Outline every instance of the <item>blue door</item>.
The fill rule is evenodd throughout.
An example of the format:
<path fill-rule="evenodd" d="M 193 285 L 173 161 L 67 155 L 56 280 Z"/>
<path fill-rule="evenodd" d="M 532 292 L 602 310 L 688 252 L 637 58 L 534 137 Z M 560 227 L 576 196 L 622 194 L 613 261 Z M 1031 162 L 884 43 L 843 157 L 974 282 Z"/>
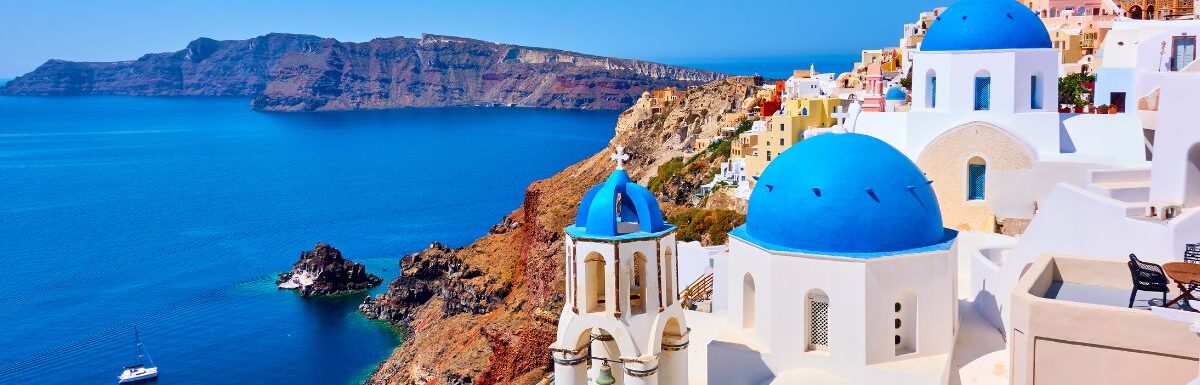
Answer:
<path fill-rule="evenodd" d="M 1196 59 L 1196 38 L 1193 36 L 1184 36 L 1182 37 L 1175 37 L 1173 42 L 1172 67 L 1172 71 L 1180 71 Z"/>

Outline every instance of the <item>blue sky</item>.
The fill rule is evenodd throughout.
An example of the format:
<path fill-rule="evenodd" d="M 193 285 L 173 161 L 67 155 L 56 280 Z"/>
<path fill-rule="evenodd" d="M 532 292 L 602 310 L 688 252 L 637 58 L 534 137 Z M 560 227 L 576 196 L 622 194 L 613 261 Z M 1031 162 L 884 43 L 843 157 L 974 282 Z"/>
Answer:
<path fill-rule="evenodd" d="M 205 1 L 97 0 L 27 1 L 0 0 L 0 78 L 10 78 L 28 72 L 48 59 L 95 61 L 130 60 L 145 53 L 177 51 L 195 38 L 244 39 L 272 32 L 306 33 L 348 41 L 363 41 L 378 37 L 403 36 L 415 37 L 424 32 L 469 37 L 499 42 L 564 49 L 593 54 L 681 63 L 740 57 L 790 57 L 852 53 L 862 49 L 896 44 L 903 23 L 914 21 L 919 11 L 950 4 L 954 0 L 813 0 L 757 2 L 696 0 L 546 1 L 401 1 L 215 0 Z"/>

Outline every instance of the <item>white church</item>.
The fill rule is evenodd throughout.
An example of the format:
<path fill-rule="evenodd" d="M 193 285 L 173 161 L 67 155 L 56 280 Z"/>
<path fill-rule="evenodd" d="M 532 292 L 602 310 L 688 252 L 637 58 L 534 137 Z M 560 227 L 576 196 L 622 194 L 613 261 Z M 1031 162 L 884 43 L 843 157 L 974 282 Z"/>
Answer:
<path fill-rule="evenodd" d="M 725 253 L 690 255 L 678 245 L 651 192 L 631 181 L 619 164 L 625 159 L 618 147 L 616 172 L 584 196 L 573 226 L 566 227 L 566 300 L 552 352 L 555 384 L 836 384 L 1060 384 L 1065 377 L 1095 384 L 1124 384 L 1132 372 L 1153 383 L 1181 383 L 1196 377 L 1200 350 L 1200 315 L 1147 302 L 1134 309 L 1124 260 L 1130 253 L 1158 263 L 1183 262 L 1194 245 L 1200 262 L 1200 137 L 1193 111 L 1200 101 L 1200 74 L 1164 74 L 1152 163 L 1137 114 L 1071 115 L 1057 113 L 1058 58 L 1043 24 L 1031 10 L 1011 0 L 961 0 L 941 14 L 913 59 L 913 105 L 910 111 L 866 112 L 854 108 L 841 129 L 810 136 L 779 155 L 763 172 L 750 195 L 746 223 L 732 231 Z M 708 271 L 713 277 L 712 312 L 684 310 L 677 295 L 695 276 L 679 277 L 679 271 Z M 1020 239 L 993 233 L 997 225 L 1016 219 L 1029 224 Z M 1086 319 L 1086 329 L 1071 319 Z M 1069 266 L 1086 266 L 1076 274 Z"/>

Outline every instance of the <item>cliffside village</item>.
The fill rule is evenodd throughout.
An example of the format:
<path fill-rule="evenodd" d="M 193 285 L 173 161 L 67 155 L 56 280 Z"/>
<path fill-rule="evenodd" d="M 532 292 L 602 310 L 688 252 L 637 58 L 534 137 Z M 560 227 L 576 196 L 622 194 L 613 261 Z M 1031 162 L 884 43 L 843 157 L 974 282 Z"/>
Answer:
<path fill-rule="evenodd" d="M 810 66 L 781 81 L 764 81 L 743 104 L 747 110 L 715 136 L 695 140 L 697 150 L 728 140 L 731 158 L 706 187 L 731 190 L 747 214 L 745 224 L 731 231 L 727 245 L 700 247 L 676 242 L 675 226 L 663 220 L 657 196 L 631 179 L 621 166 L 628 157 L 617 148 L 612 176 L 584 196 L 573 225 L 566 227 L 566 303 L 559 317 L 557 341 L 547 348 L 555 370 L 545 382 L 571 384 L 1200 384 L 1200 314 L 1189 303 L 1200 295 L 1200 130 L 1194 113 L 1200 101 L 1200 62 L 1195 61 L 1200 25 L 1192 0 L 960 0 L 950 7 L 922 13 L 903 27 L 897 46 L 866 50 L 852 71 L 835 75 Z M 669 89 L 644 93 L 638 105 L 660 108 L 688 91 Z"/>

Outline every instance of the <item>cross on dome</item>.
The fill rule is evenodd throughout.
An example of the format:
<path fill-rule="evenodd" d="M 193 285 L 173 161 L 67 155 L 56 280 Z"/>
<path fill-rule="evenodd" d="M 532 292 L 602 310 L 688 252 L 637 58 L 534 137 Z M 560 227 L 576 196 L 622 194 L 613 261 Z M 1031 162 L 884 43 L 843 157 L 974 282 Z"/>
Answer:
<path fill-rule="evenodd" d="M 610 155 L 610 159 L 611 159 L 617 162 L 617 169 L 623 169 L 623 163 L 629 160 L 630 158 L 629 154 L 624 153 L 623 146 L 617 146 L 615 153 Z"/>
<path fill-rule="evenodd" d="M 835 112 L 830 114 L 830 116 L 838 120 L 838 127 L 844 128 L 844 122 L 848 115 L 843 109 L 840 105 L 835 106 Z"/>

